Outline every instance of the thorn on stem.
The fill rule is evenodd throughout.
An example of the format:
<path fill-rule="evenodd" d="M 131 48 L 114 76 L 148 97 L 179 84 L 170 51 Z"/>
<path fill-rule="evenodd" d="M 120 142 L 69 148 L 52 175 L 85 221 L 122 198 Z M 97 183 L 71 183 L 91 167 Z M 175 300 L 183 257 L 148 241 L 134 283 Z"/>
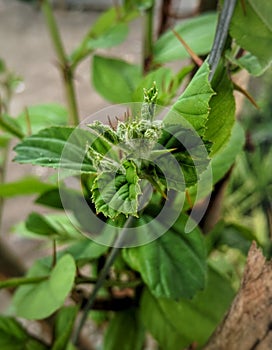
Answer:
<path fill-rule="evenodd" d="M 237 84 L 238 83 L 233 82 L 234 90 L 235 90 L 243 94 L 252 104 L 256 109 L 260 109 L 260 108 L 254 99 L 249 92 L 244 89 L 244 88 Z"/>
<path fill-rule="evenodd" d="M 180 35 L 178 32 L 173 29 L 172 30 L 174 34 L 184 47 L 192 59 L 196 64 L 199 68 L 203 63 L 203 60 L 193 51 L 185 41 Z"/>

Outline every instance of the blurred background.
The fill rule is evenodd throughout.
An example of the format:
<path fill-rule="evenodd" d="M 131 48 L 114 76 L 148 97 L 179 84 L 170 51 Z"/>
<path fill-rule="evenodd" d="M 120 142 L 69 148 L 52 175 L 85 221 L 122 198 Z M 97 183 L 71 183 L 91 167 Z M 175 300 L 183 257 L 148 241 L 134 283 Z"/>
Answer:
<path fill-rule="evenodd" d="M 45 24 L 43 15 L 40 11 L 38 1 L 34 0 L 0 0 L 0 55 L 14 78 L 14 93 L 10 101 L 10 115 L 16 116 L 23 112 L 26 107 L 49 103 L 57 103 L 65 106 L 65 97 L 54 51 Z M 65 48 L 69 53 L 75 48 L 102 12 L 114 3 L 110 0 L 53 0 L 55 15 L 63 40 Z M 90 68 L 90 58 L 81 62 L 76 72 L 75 80 L 79 111 L 81 120 L 109 105 L 94 89 L 91 83 Z M 130 30 L 127 40 L 123 43 L 112 48 L 96 50 L 100 53 L 124 59 L 131 63 L 140 63 L 142 58 L 142 19 L 138 18 L 130 23 Z M 14 224 L 26 217 L 32 206 L 33 197 L 18 197 L 14 199 L 6 200 L 2 217 L 2 232 L 7 233 Z M 15 181 L 25 174 L 33 174 L 46 178 L 48 174 L 48 169 L 40 167 L 32 167 L 11 163 L 15 153 L 10 152 L 9 161 L 6 177 L 6 181 Z M 198 1 L 182 1 L 176 0 L 172 2 L 172 10 L 175 15 L 171 20 L 173 26 L 178 21 L 178 17 L 186 17 L 198 12 Z M 24 250 L 24 242 L 20 241 L 20 253 L 27 261 L 30 256 L 28 242 L 27 242 Z M 7 241 L 12 245 L 18 241 L 14 235 L 8 235 Z M 162 1 L 157 1 L 156 6 L 158 11 Z M 171 66 L 175 69 L 175 62 Z"/>

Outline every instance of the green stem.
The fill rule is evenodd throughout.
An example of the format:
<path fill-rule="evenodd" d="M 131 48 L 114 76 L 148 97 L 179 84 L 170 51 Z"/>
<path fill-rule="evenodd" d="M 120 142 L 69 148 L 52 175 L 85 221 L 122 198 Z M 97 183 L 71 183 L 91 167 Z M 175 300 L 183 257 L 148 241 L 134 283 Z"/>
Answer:
<path fill-rule="evenodd" d="M 18 138 L 18 139 L 22 140 L 25 136 L 23 132 L 18 128 L 17 128 L 13 125 L 6 119 L 5 119 L 4 115 L 1 115 L 0 113 L 0 125 L 3 129 L 7 131 Z"/>
<path fill-rule="evenodd" d="M 49 276 L 42 276 L 40 277 L 28 277 L 12 278 L 2 281 L 0 281 L 0 289 L 7 288 L 12 288 L 17 287 L 21 285 L 30 284 L 34 284 L 39 283 L 48 279 Z"/>
<path fill-rule="evenodd" d="M 11 143 L 8 143 L 3 151 L 3 161 L 0 167 L 0 184 L 2 184 L 5 182 L 7 166 L 8 162 L 9 150 L 9 144 Z M 2 227 L 3 214 L 4 206 L 4 198 L 2 197 L 0 197 L 0 233 L 1 235 Z"/>
<path fill-rule="evenodd" d="M 81 331 L 83 328 L 88 316 L 89 311 L 92 307 L 95 301 L 97 295 L 100 289 L 104 284 L 109 272 L 111 267 L 118 256 L 124 244 L 125 239 L 127 234 L 127 230 L 131 224 L 134 218 L 131 216 L 129 216 L 122 229 L 122 230 L 115 240 L 114 245 L 98 277 L 97 281 L 85 307 L 84 308 L 82 316 L 72 338 L 72 341 L 75 346 L 78 343 Z M 139 201 L 139 208 L 144 203 L 148 194 L 148 188 L 145 188 Z"/>
<path fill-rule="evenodd" d="M 213 79 L 215 72 L 223 52 L 226 41 L 228 34 L 229 27 L 231 20 L 236 4 L 237 0 L 229 0 L 224 2 L 223 7 L 217 26 L 216 30 L 216 34 L 208 61 L 211 70 L 209 78 L 210 82 Z"/>
<path fill-rule="evenodd" d="M 83 311 L 83 313 L 78 326 L 75 331 L 72 341 L 74 345 L 77 345 L 78 343 L 81 331 L 83 328 L 87 319 L 89 311 L 92 307 L 95 301 L 97 295 L 100 289 L 104 284 L 106 278 L 112 265 L 119 253 L 121 249 L 117 247 L 114 247 L 111 251 L 101 272 L 86 305 Z M 123 235 L 121 232 L 121 236 L 123 237 Z M 125 230 L 124 228 L 123 233 Z M 129 218 L 128 221 L 130 221 Z"/>
<path fill-rule="evenodd" d="M 144 22 L 145 20 L 144 27 L 143 50 L 143 67 L 144 73 L 147 73 L 151 68 L 153 57 L 153 32 L 154 4 L 154 0 L 152 4 L 146 11 L 144 17 Z"/>
<path fill-rule="evenodd" d="M 0 184 L 2 184 L 5 182 L 7 169 L 8 163 L 9 154 L 10 144 L 10 140 L 5 146 L 2 153 L 3 160 L 1 165 L 0 163 Z M 0 235 L 2 231 L 3 213 L 5 201 L 3 197 L 0 197 Z M 1 123 L 2 117 L 1 110 L 0 111 L 0 125 Z"/>
<path fill-rule="evenodd" d="M 63 81 L 65 88 L 66 98 L 69 110 L 70 119 L 70 123 L 76 125 L 79 123 L 79 117 L 74 84 L 73 75 L 73 71 L 70 65 L 70 63 L 65 52 L 56 21 L 55 20 L 51 6 L 49 0 L 41 0 L 41 6 L 47 25 L 54 48 L 59 62 L 62 74 Z"/>
<path fill-rule="evenodd" d="M 138 280 L 129 281 L 111 280 L 106 280 L 103 285 L 106 287 L 111 287 L 130 288 L 134 288 L 138 286 L 142 283 L 142 281 L 138 279 Z M 95 284 L 97 283 L 97 279 L 86 277 L 77 277 L 75 281 L 76 284 L 86 284 L 90 283 L 91 284 Z"/>
<path fill-rule="evenodd" d="M 21 285 L 30 284 L 34 284 L 42 282 L 48 279 L 50 277 L 48 276 L 41 276 L 37 277 L 20 277 L 12 278 L 2 281 L 0 281 L 0 289 L 17 287 Z M 109 287 L 131 288 L 134 288 L 140 285 L 142 282 L 141 280 L 125 281 L 112 280 L 112 281 L 109 280 L 104 282 L 104 286 Z M 98 280 L 96 279 L 91 278 L 87 277 L 77 277 L 75 280 L 75 284 L 96 284 Z"/>

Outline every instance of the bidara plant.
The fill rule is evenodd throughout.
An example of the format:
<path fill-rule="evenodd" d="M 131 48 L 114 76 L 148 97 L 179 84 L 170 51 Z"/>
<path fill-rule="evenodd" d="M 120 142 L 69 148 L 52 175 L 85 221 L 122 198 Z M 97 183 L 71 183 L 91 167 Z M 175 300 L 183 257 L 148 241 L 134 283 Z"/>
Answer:
<path fill-rule="evenodd" d="M 39 195 L 35 203 L 61 210 L 61 214 L 42 215 L 33 211 L 27 218 L 24 229 L 36 236 L 53 242 L 53 255 L 37 260 L 24 277 L 4 280 L 0 284 L 1 288 L 17 287 L 8 314 L 0 318 L 0 349 L 84 349 L 81 334 L 89 316 L 98 322 L 108 322 L 103 344 L 104 350 L 144 348 L 147 331 L 155 338 L 162 349 L 177 350 L 191 346 L 201 349 L 223 317 L 234 296 L 237 276 L 230 277 L 223 273 L 230 264 L 216 266 L 214 258 L 223 245 L 229 250 L 243 246 L 256 237 L 237 230 L 237 241 L 228 241 L 224 235 L 224 222 L 218 230 L 202 233 L 202 222 L 208 219 L 203 202 L 233 165 L 237 154 L 242 150 L 244 142 L 243 130 L 235 119 L 235 104 L 233 93 L 235 87 L 248 94 L 233 83 L 232 76 L 243 67 L 254 75 L 261 75 L 270 63 L 272 56 L 271 20 L 268 14 L 272 7 L 265 0 L 237 2 L 233 0 L 218 5 L 219 18 L 215 36 L 216 14 L 204 14 L 177 25 L 174 32 L 168 30 L 153 43 L 154 1 L 124 1 L 123 6 L 116 6 L 102 15 L 70 56 L 65 53 L 49 1 L 42 0 L 41 4 L 58 58 L 64 83 L 71 126 L 50 126 L 26 136 L 22 126 L 5 114 L 1 115 L 1 127 L 10 134 L 22 139 L 15 147 L 15 161 L 58 169 L 59 180 L 55 184 L 38 182 Z M 93 54 L 97 49 L 119 44 L 126 38 L 128 22 L 144 11 L 145 20 L 144 56 L 142 68 L 124 61 L 95 54 L 92 60 L 92 82 L 97 91 L 110 102 L 123 104 L 104 111 L 105 124 L 100 120 L 85 120 L 77 126 L 79 120 L 73 82 L 74 72 L 80 61 Z M 189 56 L 200 66 L 181 95 L 175 99 L 180 84 L 193 68 L 192 63 L 175 74 L 162 64 Z M 52 334 L 46 338 L 34 336 L 27 332 L 16 319 L 43 320 L 49 317 Z M 14 184 L 2 184 L 2 191 L 8 196 L 12 185 L 18 193 L 27 193 L 24 179 Z M 84 293 L 80 286 L 93 284 L 93 289 Z M 241 249 L 239 265 L 247 250 Z M 209 55 L 204 62 L 196 55 Z"/>

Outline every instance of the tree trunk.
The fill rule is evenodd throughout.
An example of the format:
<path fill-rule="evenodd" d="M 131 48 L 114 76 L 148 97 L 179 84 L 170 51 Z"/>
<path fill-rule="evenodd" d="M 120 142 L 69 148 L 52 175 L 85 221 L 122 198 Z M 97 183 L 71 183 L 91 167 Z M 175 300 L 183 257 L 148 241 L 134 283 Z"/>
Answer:
<path fill-rule="evenodd" d="M 216 330 L 203 350 L 267 350 L 272 348 L 272 261 L 266 262 L 261 250 L 257 248 L 256 244 L 254 241 L 249 252 L 244 274 L 240 289 L 228 313 L 223 321 Z"/>

